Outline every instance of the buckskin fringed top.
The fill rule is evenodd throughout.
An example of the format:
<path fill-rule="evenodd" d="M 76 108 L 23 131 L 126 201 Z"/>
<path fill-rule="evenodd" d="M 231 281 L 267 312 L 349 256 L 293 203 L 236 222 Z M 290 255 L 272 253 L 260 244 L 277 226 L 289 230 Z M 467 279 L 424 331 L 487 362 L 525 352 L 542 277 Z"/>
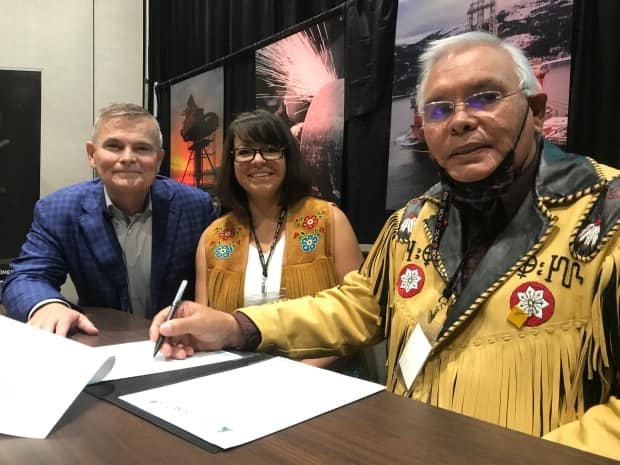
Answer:
<path fill-rule="evenodd" d="M 287 210 L 284 229 L 285 243 L 281 282 L 283 297 L 294 298 L 304 295 L 313 295 L 319 291 L 336 285 L 337 281 L 331 252 L 331 207 L 328 202 L 316 198 L 306 197 Z M 213 222 L 207 230 L 206 248 L 208 305 L 216 309 L 229 312 L 243 306 L 244 297 L 243 292 L 246 267 L 251 236 L 247 221 L 242 221 L 232 212 Z"/>

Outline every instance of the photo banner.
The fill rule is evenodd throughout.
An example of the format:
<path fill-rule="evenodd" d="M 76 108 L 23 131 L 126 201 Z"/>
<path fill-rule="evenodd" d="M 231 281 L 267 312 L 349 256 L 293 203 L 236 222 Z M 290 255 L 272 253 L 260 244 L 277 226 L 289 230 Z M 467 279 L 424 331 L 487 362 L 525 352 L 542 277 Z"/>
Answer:
<path fill-rule="evenodd" d="M 170 177 L 181 183 L 194 186 L 213 193 L 222 158 L 224 109 L 224 76 L 223 67 L 218 67 L 170 86 Z"/>
<path fill-rule="evenodd" d="M 344 122 L 344 26 L 342 16 L 337 16 L 326 20 L 283 38 L 256 51 L 256 107 L 265 109 L 281 117 L 290 128 L 299 143 L 301 151 L 311 170 L 313 195 L 341 204 Z"/>
<path fill-rule="evenodd" d="M 571 56 L 571 37 L 573 6 L 573 0 L 399 0 L 398 7 L 395 43 L 389 157 L 386 202 L 386 209 L 393 210 L 400 208 L 410 199 L 423 193 L 438 180 L 436 168 L 421 143 L 420 132 L 422 121 L 419 110 L 415 106 L 418 65 L 418 57 L 427 44 L 431 41 L 473 30 L 485 30 L 509 42 L 525 51 L 547 98 L 547 111 L 543 127 L 544 136 L 549 141 L 564 147 L 567 135 Z"/>
<path fill-rule="evenodd" d="M 3 212 L 3 217 L 0 221 L 0 282 L 8 271 L 8 263 L 19 254 L 20 248 L 31 225 L 33 208 L 40 194 L 41 94 L 41 71 L 33 70 L 0 69 L 0 202 Z"/>

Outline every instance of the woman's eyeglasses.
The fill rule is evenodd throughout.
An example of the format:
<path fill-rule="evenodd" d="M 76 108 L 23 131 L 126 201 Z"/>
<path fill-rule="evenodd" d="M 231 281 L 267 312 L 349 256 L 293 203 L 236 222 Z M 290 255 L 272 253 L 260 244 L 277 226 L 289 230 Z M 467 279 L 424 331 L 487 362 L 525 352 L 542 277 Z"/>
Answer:
<path fill-rule="evenodd" d="M 233 148 L 230 152 L 236 162 L 249 162 L 253 161 L 256 155 L 260 154 L 265 161 L 270 161 L 277 160 L 283 157 L 285 149 L 281 147 L 277 147 L 267 146 L 269 147 L 262 148 L 254 147 L 256 148 L 243 147 Z"/>

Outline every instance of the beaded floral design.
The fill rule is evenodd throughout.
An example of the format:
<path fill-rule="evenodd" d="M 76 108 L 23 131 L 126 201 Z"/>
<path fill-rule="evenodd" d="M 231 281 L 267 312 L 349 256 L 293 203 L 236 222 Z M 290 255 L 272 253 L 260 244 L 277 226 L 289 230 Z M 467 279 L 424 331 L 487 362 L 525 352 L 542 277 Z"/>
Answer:
<path fill-rule="evenodd" d="M 217 227 L 216 231 L 218 239 L 210 241 L 209 245 L 213 250 L 214 255 L 218 259 L 227 259 L 231 256 L 235 249 L 241 242 L 238 238 L 241 228 L 221 227 Z"/>
<path fill-rule="evenodd" d="M 296 217 L 295 224 L 296 229 L 293 236 L 294 238 L 299 240 L 300 248 L 305 252 L 313 252 L 317 248 L 321 235 L 325 230 L 324 218 L 325 214 L 325 210 L 318 210 L 313 214 Z"/>

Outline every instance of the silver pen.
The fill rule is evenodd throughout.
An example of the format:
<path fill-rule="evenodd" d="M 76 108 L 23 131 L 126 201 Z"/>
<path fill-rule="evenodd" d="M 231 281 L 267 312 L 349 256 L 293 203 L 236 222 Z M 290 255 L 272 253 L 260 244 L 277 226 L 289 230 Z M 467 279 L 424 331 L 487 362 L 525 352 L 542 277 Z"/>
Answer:
<path fill-rule="evenodd" d="M 166 321 L 170 321 L 175 315 L 178 309 L 179 304 L 189 281 L 183 279 L 172 302 L 170 311 L 167 316 Z M 154 351 L 153 356 L 154 357 L 157 355 L 165 338 L 163 335 L 160 335 L 157 340 Z"/>

